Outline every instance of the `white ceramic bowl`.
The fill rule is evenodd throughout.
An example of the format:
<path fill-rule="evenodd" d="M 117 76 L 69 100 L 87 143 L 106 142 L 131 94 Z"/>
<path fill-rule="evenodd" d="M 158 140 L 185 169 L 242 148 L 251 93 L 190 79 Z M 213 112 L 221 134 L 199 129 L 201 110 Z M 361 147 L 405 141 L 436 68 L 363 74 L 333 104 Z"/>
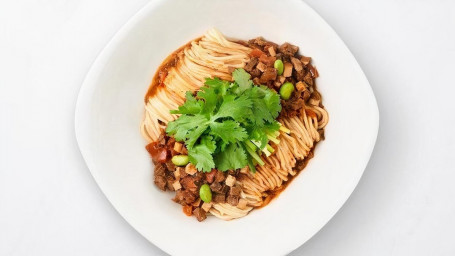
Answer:
<path fill-rule="evenodd" d="M 359 180 L 369 159 L 376 140 L 379 117 L 376 102 L 369 84 L 357 62 L 339 37 L 314 11 L 301 1 L 296 0 L 274 1 L 241 1 L 167 0 L 151 2 L 130 20 L 116 35 L 99 56 L 87 76 L 81 89 L 76 110 L 76 132 L 78 143 L 86 163 L 103 192 L 118 211 L 134 228 L 154 244 L 172 255 L 282 255 L 290 252 L 306 241 L 325 225 L 349 197 Z M 212 217 L 201 223 L 184 215 L 181 206 L 170 201 L 172 194 L 159 191 L 153 184 L 152 162 L 144 149 L 145 143 L 140 134 L 139 127 L 143 111 L 143 98 L 156 69 L 166 56 L 185 43 L 201 35 L 210 27 L 216 27 L 227 36 L 246 40 L 260 35 L 277 43 L 290 42 L 299 46 L 302 54 L 312 56 L 320 74 L 317 84 L 331 118 L 326 130 L 326 140 L 317 145 L 315 156 L 304 171 L 293 181 L 279 197 L 263 209 L 252 211 L 247 217 L 227 222 Z"/>

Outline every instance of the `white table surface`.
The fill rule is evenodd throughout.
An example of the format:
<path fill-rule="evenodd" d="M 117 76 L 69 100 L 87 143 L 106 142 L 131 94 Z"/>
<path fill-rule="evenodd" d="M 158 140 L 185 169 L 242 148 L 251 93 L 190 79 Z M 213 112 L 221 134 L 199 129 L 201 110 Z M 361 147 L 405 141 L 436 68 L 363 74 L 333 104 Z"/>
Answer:
<path fill-rule="evenodd" d="M 290 255 L 455 255 L 455 2 L 449 0 L 423 1 L 401 0 L 347 1 L 307 0 L 309 4 L 335 29 L 351 50 L 366 73 L 377 98 L 381 119 L 377 144 L 365 173 L 354 193 L 337 215 L 313 238 Z M 145 4 L 147 0 L 75 0 L 7 1 L 0 1 L 0 255 L 166 255 L 142 237 L 120 217 L 98 188 L 84 163 L 77 146 L 74 133 L 74 111 L 79 88 L 91 64 L 97 55 L 123 23 Z"/>

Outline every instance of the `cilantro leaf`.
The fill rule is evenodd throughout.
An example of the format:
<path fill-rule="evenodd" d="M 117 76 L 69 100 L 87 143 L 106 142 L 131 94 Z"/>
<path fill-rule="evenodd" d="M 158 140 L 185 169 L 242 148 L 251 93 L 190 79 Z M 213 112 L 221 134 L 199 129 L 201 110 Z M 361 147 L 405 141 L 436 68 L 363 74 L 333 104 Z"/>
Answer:
<path fill-rule="evenodd" d="M 251 75 L 248 73 L 243 69 L 235 69 L 233 73 L 232 74 L 234 80 L 238 85 L 238 89 L 239 93 L 241 93 L 246 90 L 251 88 L 253 85 L 253 83 L 251 79 L 250 81 Z"/>
<path fill-rule="evenodd" d="M 245 167 L 248 163 L 247 160 L 247 156 L 245 151 L 242 146 L 237 143 L 230 143 L 226 148 L 225 150 L 220 152 L 216 155 L 214 160 L 218 169 L 222 171 L 233 170 Z"/>
<path fill-rule="evenodd" d="M 280 97 L 277 93 L 271 90 L 267 89 L 264 89 L 267 87 L 261 86 L 260 88 L 265 91 L 264 92 L 265 96 L 264 95 L 264 100 L 268 110 L 270 112 L 273 119 L 277 118 L 281 110 Z M 269 122 L 271 122 L 270 119 Z"/>
<path fill-rule="evenodd" d="M 210 78 L 206 78 L 205 85 L 207 85 L 210 87 L 215 89 L 216 94 L 223 96 L 225 95 L 229 86 L 229 82 L 228 81 L 222 80 L 217 77 L 216 77 L 212 79 Z"/>
<path fill-rule="evenodd" d="M 213 139 L 213 136 L 209 135 L 206 135 L 201 137 L 201 144 L 207 146 L 207 147 L 212 153 L 215 152 L 216 148 L 216 143 Z"/>
<path fill-rule="evenodd" d="M 207 128 L 208 120 L 205 116 L 199 114 L 193 116 L 187 115 L 183 115 L 181 116 L 177 119 L 171 122 L 169 122 L 166 131 L 169 135 L 174 135 L 175 139 L 178 141 L 183 141 L 187 139 L 189 133 L 202 124 Z"/>
<path fill-rule="evenodd" d="M 199 138 L 205 131 L 208 127 L 208 123 L 203 123 L 193 129 L 189 132 L 188 131 L 186 143 L 188 149 L 193 147 L 196 142 Z"/>
<path fill-rule="evenodd" d="M 268 139 L 266 131 L 263 127 L 253 126 L 255 127 L 250 127 L 250 129 L 248 133 L 250 136 L 249 138 L 252 140 L 260 142 L 260 148 L 263 149 L 266 145 L 268 143 Z"/>
<path fill-rule="evenodd" d="M 214 120 L 224 117 L 230 117 L 237 121 L 241 121 L 246 119 L 251 114 L 251 110 L 252 102 L 247 95 L 242 95 L 238 97 L 232 95 L 228 95 L 224 97 L 223 102 L 220 107 L 218 113 L 214 116 Z"/>
<path fill-rule="evenodd" d="M 195 99 L 191 93 L 190 91 L 186 92 L 186 100 L 184 104 L 180 106 L 179 106 L 178 110 L 171 110 L 170 114 L 196 114 L 200 112 L 202 108 L 204 103 L 201 101 Z"/>
<path fill-rule="evenodd" d="M 211 154 L 212 153 L 210 149 L 206 145 L 200 144 L 188 150 L 189 156 L 189 161 L 194 165 L 195 165 L 198 170 L 202 170 L 204 172 L 210 172 L 214 167 L 215 169 L 215 163 Z"/>
<path fill-rule="evenodd" d="M 218 96 L 214 87 L 203 87 L 197 94 L 198 97 L 204 100 L 205 103 L 203 108 L 201 112 L 205 114 L 212 114 L 216 107 L 218 102 Z"/>
<path fill-rule="evenodd" d="M 248 137 L 248 135 L 246 131 L 243 127 L 241 127 L 239 123 L 232 120 L 225 120 L 227 121 L 219 122 L 212 122 L 210 125 L 211 133 L 216 136 L 220 137 L 223 141 L 227 142 L 231 142 L 242 141 Z"/>
<path fill-rule="evenodd" d="M 265 147 L 269 140 L 268 139 L 267 134 L 272 133 L 279 130 L 280 128 L 280 124 L 276 121 L 273 122 L 264 124 L 264 126 L 251 126 L 247 127 L 247 131 L 249 135 L 249 139 L 259 142 L 260 142 L 260 148 L 262 149 Z"/>
<path fill-rule="evenodd" d="M 169 136 L 174 136 L 175 140 L 185 142 L 190 160 L 199 171 L 208 172 L 215 167 L 223 171 L 241 168 L 249 165 L 251 172 L 255 171 L 255 164 L 264 164 L 256 153 L 257 147 L 264 149 L 269 142 L 269 135 L 280 129 L 280 125 L 276 120 L 281 110 L 280 99 L 278 94 L 264 86 L 254 86 L 250 76 L 244 69 L 237 69 L 232 73 L 234 82 L 226 81 L 216 78 L 206 78 L 205 84 L 195 96 L 190 92 L 186 92 L 186 101 L 176 110 L 172 110 L 171 114 L 182 114 L 179 118 L 168 123 L 166 131 Z"/>
<path fill-rule="evenodd" d="M 246 92 L 246 93 L 250 98 L 253 104 L 252 110 L 253 114 L 249 118 L 252 122 L 259 126 L 263 126 L 267 122 L 273 122 L 278 115 L 281 110 L 280 99 L 278 94 L 262 86 L 260 87 L 256 86 L 251 89 Z"/>

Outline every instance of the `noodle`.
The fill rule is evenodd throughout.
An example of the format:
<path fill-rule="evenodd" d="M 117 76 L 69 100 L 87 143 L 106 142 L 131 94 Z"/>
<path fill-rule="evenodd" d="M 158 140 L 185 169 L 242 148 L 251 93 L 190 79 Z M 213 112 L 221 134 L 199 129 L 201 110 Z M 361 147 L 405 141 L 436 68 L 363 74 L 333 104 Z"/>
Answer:
<path fill-rule="evenodd" d="M 177 64 L 169 69 L 166 77 L 163 82 L 164 86 L 159 86 L 156 90 L 154 95 L 146 100 L 144 116 L 141 125 L 141 134 L 150 142 L 156 141 L 168 122 L 178 119 L 178 115 L 170 114 L 170 110 L 177 109 L 185 100 L 185 91 L 195 91 L 204 85 L 206 77 L 218 77 L 224 80 L 232 80 L 231 74 L 232 68 L 243 68 L 249 59 L 250 48 L 227 39 L 216 29 L 211 29 L 198 41 L 194 41 L 179 53 Z M 229 220 L 245 216 L 255 207 L 259 207 L 270 201 L 268 192 L 279 188 L 291 177 L 297 174 L 295 169 L 297 161 L 303 161 L 308 157 L 315 144 L 321 140 L 321 135 L 329 119 L 327 111 L 321 106 L 320 95 L 316 92 L 316 97 L 309 100 L 299 116 L 280 118 L 279 122 L 290 130 L 290 134 L 280 131 L 280 144 L 276 146 L 276 150 L 274 154 L 268 157 L 261 157 L 265 164 L 257 167 L 257 172 L 251 173 L 247 168 L 243 168 L 236 183 L 242 188 L 240 198 L 247 201 L 247 206 L 242 209 L 227 203 L 214 203 L 209 212 L 220 219 Z"/>
<path fill-rule="evenodd" d="M 161 131 L 168 122 L 175 120 L 179 116 L 170 114 L 169 111 L 175 109 L 184 102 L 185 91 L 195 91 L 204 85 L 205 78 L 210 77 L 217 77 L 227 80 L 233 80 L 229 68 L 242 68 L 249 59 L 248 53 L 252 50 L 240 44 L 228 41 L 220 32 L 215 29 L 211 29 L 206 34 L 199 42 L 193 41 L 190 46 L 183 50 L 183 55 L 179 60 L 177 66 L 170 69 L 166 78 L 163 82 L 165 86 L 157 87 L 155 97 L 150 97 L 146 103 L 144 117 L 141 126 L 141 134 L 150 142 L 157 140 Z M 160 125 L 160 121 L 165 125 Z"/>

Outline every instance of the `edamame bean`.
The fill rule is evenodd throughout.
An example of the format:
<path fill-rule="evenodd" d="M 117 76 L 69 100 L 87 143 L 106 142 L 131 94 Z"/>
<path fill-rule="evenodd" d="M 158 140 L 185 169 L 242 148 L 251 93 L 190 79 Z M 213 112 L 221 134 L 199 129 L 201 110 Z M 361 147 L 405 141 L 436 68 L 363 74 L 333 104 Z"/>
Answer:
<path fill-rule="evenodd" d="M 184 166 L 188 164 L 189 160 L 188 156 L 186 155 L 177 155 L 173 156 L 171 160 L 174 165 L 179 166 Z"/>
<path fill-rule="evenodd" d="M 277 71 L 278 76 L 279 75 L 283 75 L 282 74 L 284 70 L 284 66 L 283 62 L 279 59 L 274 62 L 274 67 Z"/>
<path fill-rule="evenodd" d="M 291 97 L 292 93 L 294 90 L 294 85 L 290 82 L 285 82 L 281 87 L 279 92 L 282 99 L 287 100 Z"/>
<path fill-rule="evenodd" d="M 199 193 L 201 200 L 207 203 L 211 202 L 212 198 L 212 193 L 210 188 L 208 184 L 205 184 L 201 186 Z"/>

